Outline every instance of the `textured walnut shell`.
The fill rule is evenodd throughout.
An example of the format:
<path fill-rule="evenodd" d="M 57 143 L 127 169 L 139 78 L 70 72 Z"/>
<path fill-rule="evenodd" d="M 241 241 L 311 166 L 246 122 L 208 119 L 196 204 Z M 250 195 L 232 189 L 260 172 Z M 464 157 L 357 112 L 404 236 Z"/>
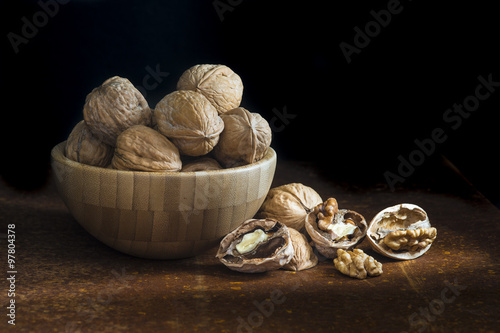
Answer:
<path fill-rule="evenodd" d="M 108 166 L 113 156 L 113 148 L 95 137 L 83 120 L 75 126 L 68 137 L 65 147 L 65 156 L 74 161 L 93 166 L 104 167 Z"/>
<path fill-rule="evenodd" d="M 218 145 L 214 149 L 215 158 L 223 165 L 228 168 L 244 165 L 256 162 L 264 156 L 271 144 L 272 134 L 270 127 L 267 121 L 257 113 L 252 113 L 241 107 L 239 107 L 226 112 L 220 116 L 224 122 L 224 131 L 221 133 Z"/>
<path fill-rule="evenodd" d="M 221 165 L 214 159 L 209 157 L 202 157 L 185 164 L 184 164 L 181 170 L 183 172 L 195 172 L 199 171 L 218 170 L 222 169 Z"/>
<path fill-rule="evenodd" d="M 354 211 L 344 209 L 340 209 L 334 216 L 334 222 L 337 223 L 349 220 L 353 221 L 358 228 L 356 230 L 350 239 L 338 240 L 332 239 L 332 236 L 318 227 L 318 215 L 313 211 L 308 214 L 306 218 L 305 227 L 307 232 L 311 238 L 317 250 L 324 256 L 328 258 L 335 258 L 337 254 L 337 249 L 349 250 L 353 248 L 363 240 L 366 235 L 367 228 L 367 224 L 364 217 L 360 214 Z"/>
<path fill-rule="evenodd" d="M 224 130 L 224 123 L 211 103 L 201 94 L 194 91 L 184 90 L 182 91 L 175 91 L 165 96 L 156 106 L 154 113 L 159 132 L 171 139 L 173 143 L 177 146 L 182 154 L 193 156 L 199 156 L 204 155 L 211 151 L 218 142 L 220 133 Z"/>
<path fill-rule="evenodd" d="M 223 113 L 239 106 L 241 102 L 243 91 L 243 84 L 240 77 L 228 67 L 224 65 L 203 64 L 196 65 L 186 70 L 181 76 L 177 84 L 177 90 L 191 90 L 196 91 L 204 95 L 214 106 L 219 114 Z"/>
<path fill-rule="evenodd" d="M 149 126 L 151 122 L 152 113 L 145 98 L 133 85 L 128 79 L 115 76 L 105 81 L 102 85 L 94 89 L 87 95 L 83 111 L 84 120 L 95 135 L 108 145 L 115 146 L 116 140 L 119 134 L 126 129 L 134 125 L 142 125 Z"/>
<path fill-rule="evenodd" d="M 286 270 L 295 271 L 299 271 L 308 269 L 316 266 L 318 262 L 318 258 L 313 249 L 308 242 L 306 236 L 293 228 L 289 228 L 289 230 L 294 250 L 294 254 L 292 258 L 289 263 L 285 264 L 282 268 Z"/>
<path fill-rule="evenodd" d="M 334 259 L 335 268 L 344 274 L 354 278 L 363 279 L 367 278 L 369 276 L 378 276 L 383 273 L 382 264 L 377 261 L 372 257 L 366 254 L 360 249 L 355 249 L 352 251 L 345 251 L 341 249 L 337 249 L 337 258 Z"/>
<path fill-rule="evenodd" d="M 283 224 L 275 220 L 267 219 L 251 219 L 244 222 L 234 230 L 225 236 L 221 242 L 216 256 L 224 265 L 233 270 L 241 272 L 254 273 L 269 271 L 281 268 L 291 260 L 294 254 L 294 250 L 291 239 L 289 229 Z M 269 235 L 269 239 L 250 252 L 245 254 L 240 254 L 236 248 L 245 234 L 253 232 L 258 229 L 261 229 Z"/>
<path fill-rule="evenodd" d="M 182 166 L 179 152 L 175 145 L 164 136 L 153 129 L 142 125 L 135 125 L 124 131 L 120 134 L 117 140 L 117 144 L 112 161 L 112 167 L 116 169 L 123 170 L 150 171 L 179 171 Z"/>
<path fill-rule="evenodd" d="M 311 212 L 314 207 L 323 202 L 319 194 L 313 189 L 300 183 L 290 183 L 270 189 L 264 201 L 257 214 L 257 217 L 274 219 L 278 220 L 289 228 L 293 228 L 299 231 L 304 227 L 305 221 L 307 214 Z"/>
<path fill-rule="evenodd" d="M 437 230 L 431 226 L 427 213 L 420 207 L 413 204 L 404 203 L 389 207 L 379 212 L 372 220 L 367 231 L 367 237 L 372 248 L 379 253 L 390 258 L 402 260 L 411 260 L 419 257 L 429 250 L 437 235 Z"/>

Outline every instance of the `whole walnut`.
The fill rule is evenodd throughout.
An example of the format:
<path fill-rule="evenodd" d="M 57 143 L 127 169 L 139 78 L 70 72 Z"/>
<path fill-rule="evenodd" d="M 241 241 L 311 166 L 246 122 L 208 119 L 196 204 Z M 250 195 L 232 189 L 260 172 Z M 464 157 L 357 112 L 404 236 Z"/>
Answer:
<path fill-rule="evenodd" d="M 83 120 L 75 126 L 68 137 L 65 147 L 65 156 L 74 161 L 93 166 L 104 167 L 108 166 L 113 156 L 113 148 L 99 140 L 90 130 Z"/>
<path fill-rule="evenodd" d="M 278 220 L 289 227 L 299 231 L 304 227 L 306 218 L 309 212 L 313 211 L 314 207 L 323 202 L 319 194 L 313 189 L 300 183 L 291 183 L 275 187 L 270 189 L 266 197 L 257 214 L 258 218 L 268 218 Z"/>
<path fill-rule="evenodd" d="M 177 147 L 164 136 L 153 129 L 142 125 L 135 125 L 122 132 L 118 137 L 116 147 L 112 161 L 112 167 L 119 170 L 146 171 L 178 171 L 183 167 Z"/>
<path fill-rule="evenodd" d="M 184 164 L 182 169 L 180 170 L 183 172 L 194 172 L 201 171 L 218 170 L 222 169 L 222 168 L 218 162 L 214 159 L 209 157 L 200 157 L 202 158 L 197 158 L 194 160 Z"/>
<path fill-rule="evenodd" d="M 202 93 L 215 107 L 220 114 L 239 106 L 241 102 L 243 91 L 243 84 L 240 77 L 228 67 L 224 65 L 203 64 L 196 65 L 186 70 L 181 76 L 177 84 L 177 90 L 192 90 Z"/>
<path fill-rule="evenodd" d="M 144 125 L 149 126 L 151 123 L 151 111 L 144 97 L 133 85 L 128 79 L 117 76 L 108 79 L 100 86 L 92 90 L 87 96 L 83 110 L 83 114 L 85 122 L 96 136 L 108 145 L 115 146 L 118 135 L 126 129 L 134 125 Z"/>
<path fill-rule="evenodd" d="M 259 113 L 252 113 L 242 107 L 239 107 L 223 113 L 221 117 L 224 122 L 224 131 L 221 133 L 218 145 L 214 149 L 214 155 L 218 161 L 226 167 L 234 167 L 254 163 L 264 157 L 271 143 L 272 135 L 271 129 L 267 121 Z"/>
<path fill-rule="evenodd" d="M 159 132 L 171 139 L 173 143 L 177 146 L 182 154 L 193 156 L 199 156 L 204 155 L 212 150 L 219 140 L 219 134 L 224 130 L 224 123 L 211 103 L 201 94 L 194 91 L 186 90 L 181 91 L 175 91 L 165 96 L 156 106 L 154 113 L 155 118 Z"/>

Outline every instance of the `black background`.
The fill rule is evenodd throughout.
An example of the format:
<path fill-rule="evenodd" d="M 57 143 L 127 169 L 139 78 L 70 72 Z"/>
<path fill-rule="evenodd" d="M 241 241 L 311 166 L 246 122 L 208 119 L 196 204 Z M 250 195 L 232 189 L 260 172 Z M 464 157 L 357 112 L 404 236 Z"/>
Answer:
<path fill-rule="evenodd" d="M 20 190 L 35 190 L 44 186 L 50 173 L 50 148 L 65 139 L 75 124 L 82 119 L 82 109 L 86 95 L 107 78 L 116 75 L 126 77 L 140 87 L 152 68 L 162 72 L 154 89 L 146 90 L 146 98 L 152 108 L 165 95 L 174 90 L 179 76 L 192 65 L 204 63 L 224 63 L 241 76 L 245 87 L 242 106 L 259 113 L 273 124 L 273 146 L 281 158 L 315 161 L 335 180 L 367 184 L 386 183 L 385 172 L 398 173 L 399 157 L 408 158 L 417 148 L 414 140 L 430 139 L 433 129 L 442 128 L 447 138 L 398 186 L 408 186 L 415 177 L 432 177 L 432 164 L 444 155 L 456 165 L 474 185 L 500 207 L 498 144 L 500 137 L 497 125 L 500 87 L 454 130 L 443 119 L 444 112 L 474 93 L 480 75 L 500 83 L 499 21 L 493 4 L 420 1 L 400 1 L 398 14 L 393 14 L 389 23 L 371 38 L 369 44 L 347 62 L 339 46 L 342 41 L 353 45 L 357 27 L 364 31 L 366 23 L 375 20 L 370 11 L 380 12 L 393 1 L 375 1 L 363 3 L 355 1 L 266 1 L 238 0 L 180 1 L 67 0 L 44 19 L 42 5 L 36 1 L 1 2 L 2 32 L 1 71 L 2 97 L 0 169 L 6 184 Z M 26 22 L 38 22 L 37 33 L 19 46 L 17 54 L 8 36 L 21 35 Z M 289 116 L 284 123 L 277 114 Z M 42 0 L 46 5 L 56 0 Z"/>

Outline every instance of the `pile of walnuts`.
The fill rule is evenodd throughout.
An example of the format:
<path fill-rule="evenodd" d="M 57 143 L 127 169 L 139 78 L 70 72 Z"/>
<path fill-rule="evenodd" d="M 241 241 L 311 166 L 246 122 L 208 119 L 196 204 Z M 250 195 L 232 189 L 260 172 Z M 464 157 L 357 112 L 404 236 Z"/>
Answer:
<path fill-rule="evenodd" d="M 176 90 L 168 94 L 152 109 L 142 94 L 128 79 L 117 76 L 109 78 L 87 95 L 83 110 L 83 119 L 73 129 L 66 142 L 65 153 L 67 158 L 88 165 L 122 170 L 143 171 L 196 171 L 229 168 L 253 163 L 263 158 L 271 144 L 271 130 L 267 121 L 257 113 L 253 113 L 240 106 L 243 92 L 243 84 L 241 78 L 226 65 L 194 65 L 185 71 L 179 79 Z"/>

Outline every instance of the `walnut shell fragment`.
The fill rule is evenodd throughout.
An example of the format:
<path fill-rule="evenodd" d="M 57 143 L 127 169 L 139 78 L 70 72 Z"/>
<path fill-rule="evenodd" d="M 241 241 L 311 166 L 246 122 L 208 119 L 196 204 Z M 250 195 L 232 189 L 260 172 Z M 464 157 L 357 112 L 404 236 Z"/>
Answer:
<path fill-rule="evenodd" d="M 267 121 L 259 113 L 252 113 L 242 107 L 238 107 L 222 114 L 221 117 L 224 123 L 224 129 L 220 136 L 219 142 L 214 149 L 214 154 L 216 159 L 227 168 L 239 166 L 253 163 L 263 158 L 271 144 L 272 134 L 271 129 Z"/>
<path fill-rule="evenodd" d="M 278 269 L 289 263 L 294 255 L 294 251 L 289 230 L 285 225 L 275 220 L 267 219 L 249 219 L 243 223 L 223 238 L 220 244 L 216 257 L 226 266 L 232 270 L 249 273 L 255 273 L 269 271 Z"/>
<path fill-rule="evenodd" d="M 155 119 L 158 127 L 158 131 L 170 139 L 179 149 L 182 154 L 193 156 L 200 156 L 209 153 L 219 141 L 219 136 L 224 128 L 224 123 L 211 103 L 201 94 L 194 91 L 184 90 L 182 91 L 175 91 L 165 96 L 156 106 L 154 113 Z"/>
<path fill-rule="evenodd" d="M 349 250 L 362 241 L 366 235 L 367 228 L 367 224 L 364 217 L 360 214 L 354 211 L 343 209 L 338 209 L 337 202 L 334 198 L 330 198 L 323 203 L 316 206 L 313 211 L 307 215 L 305 225 L 306 230 L 318 251 L 327 258 L 334 258 L 337 254 L 337 249 Z"/>
<path fill-rule="evenodd" d="M 199 171 L 218 170 L 222 169 L 222 167 L 215 159 L 208 157 L 202 157 L 185 164 L 184 165 L 181 170 L 183 172 L 195 172 Z"/>
<path fill-rule="evenodd" d="M 257 217 L 274 219 L 278 220 L 289 228 L 293 228 L 299 231 L 303 229 L 306 217 L 317 205 L 322 203 L 323 201 L 319 194 L 313 189 L 300 183 L 290 183 L 270 189 L 266 197 L 257 214 Z"/>
<path fill-rule="evenodd" d="M 355 249 L 352 251 L 346 251 L 342 249 L 337 249 L 337 258 L 333 259 L 335 268 L 344 274 L 354 278 L 363 279 L 367 278 L 369 276 L 380 276 L 383 272 L 381 263 L 377 261 L 372 257 L 366 254 L 360 249 Z"/>
<path fill-rule="evenodd" d="M 387 208 L 378 213 L 371 221 L 367 233 L 368 239 L 372 248 L 379 253 L 390 258 L 402 260 L 411 260 L 419 257 L 428 251 L 437 236 L 437 229 L 431 226 L 426 212 L 418 205 L 404 203 L 393 206 Z"/>
<path fill-rule="evenodd" d="M 179 152 L 176 146 L 165 137 L 153 129 L 142 125 L 134 125 L 120 134 L 117 140 L 117 144 L 112 161 L 112 167 L 121 170 L 150 171 L 155 171 L 159 172 L 166 171 L 179 171 L 182 166 Z"/>
<path fill-rule="evenodd" d="M 316 266 L 318 262 L 318 258 L 313 249 L 308 242 L 306 236 L 293 228 L 289 228 L 289 230 L 294 250 L 294 254 L 292 258 L 289 263 L 285 264 L 282 269 L 293 271 L 299 271 L 308 269 Z"/>
<path fill-rule="evenodd" d="M 243 84 L 240 77 L 228 67 L 224 65 L 204 64 L 200 64 L 187 69 L 181 76 L 177 84 L 177 90 L 192 90 L 203 94 L 214 106 L 219 114 L 238 107 L 241 103 L 243 91 Z"/>
<path fill-rule="evenodd" d="M 134 125 L 142 125 L 149 126 L 151 122 L 152 113 L 144 96 L 133 85 L 128 79 L 117 76 L 108 79 L 100 86 L 94 89 L 87 95 L 83 111 L 84 120 L 95 135 L 108 145 L 114 146 L 118 135 L 126 129 Z"/>
<path fill-rule="evenodd" d="M 65 147 L 65 156 L 74 161 L 93 166 L 104 167 L 108 166 L 113 156 L 113 147 L 104 143 L 95 136 L 83 120 L 75 126 L 68 137 Z"/>

